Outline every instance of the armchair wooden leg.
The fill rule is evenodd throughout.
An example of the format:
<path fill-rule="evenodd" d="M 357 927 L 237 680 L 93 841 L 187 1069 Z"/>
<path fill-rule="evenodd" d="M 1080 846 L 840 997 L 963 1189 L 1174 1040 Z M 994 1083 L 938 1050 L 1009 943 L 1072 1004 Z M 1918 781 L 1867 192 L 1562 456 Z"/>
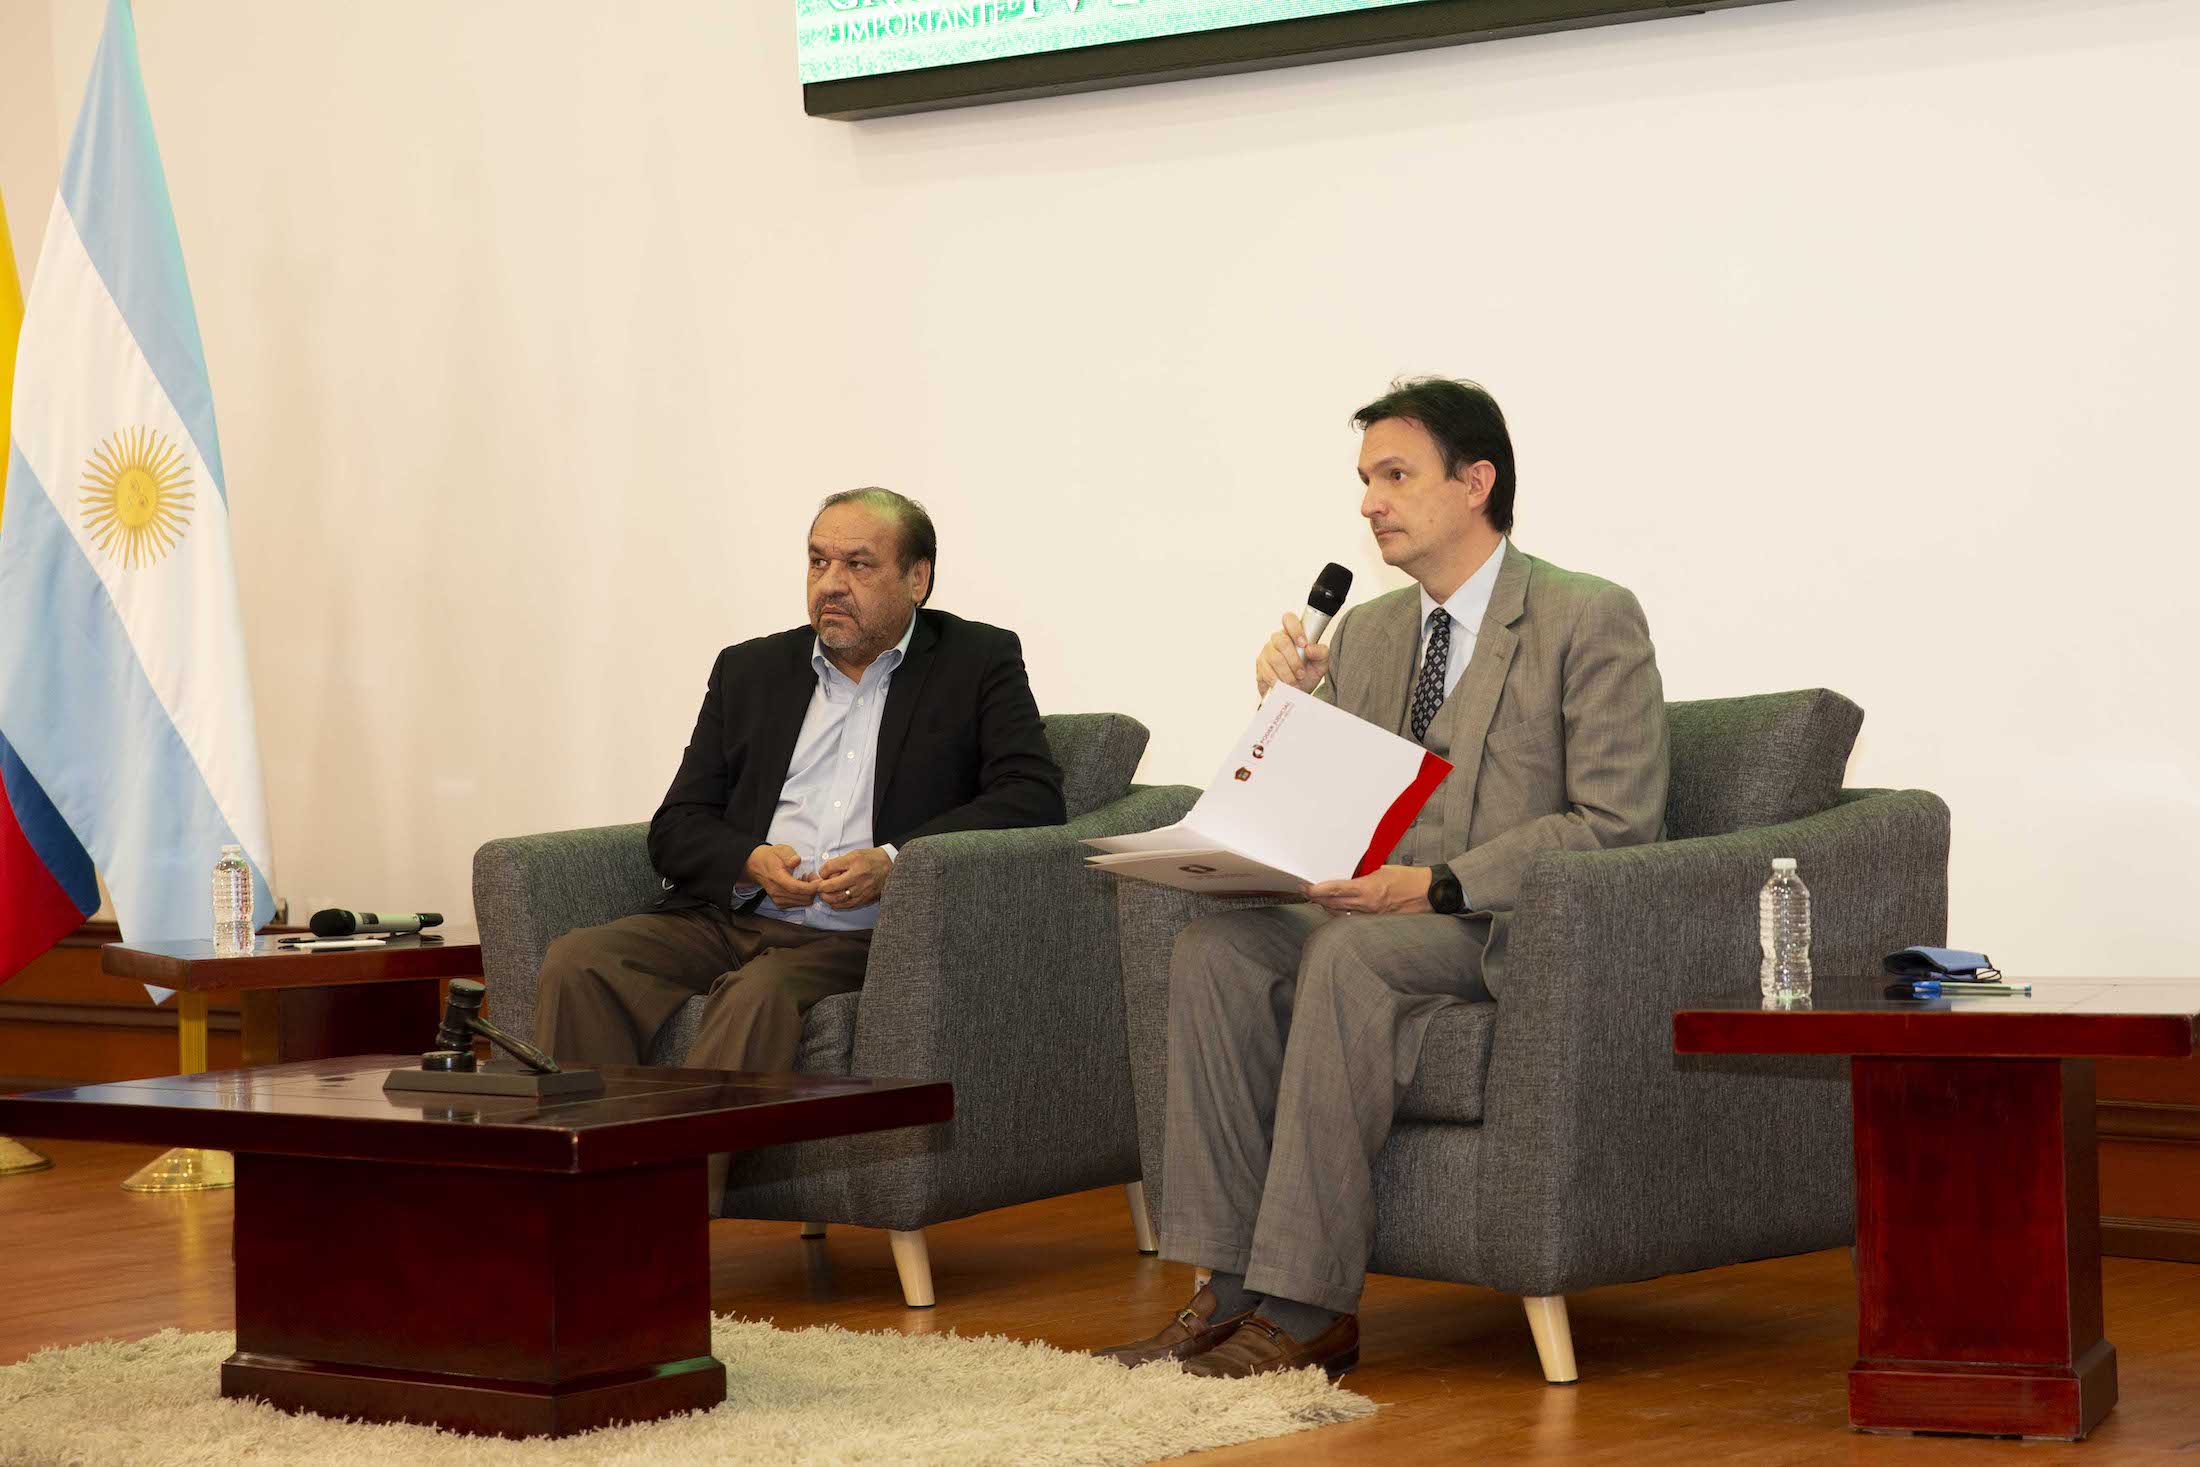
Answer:
<path fill-rule="evenodd" d="M 1127 1184 L 1125 1189 L 1135 1231 L 1137 1248 L 1140 1254 L 1148 1256 L 1157 1255 L 1158 1245 L 1147 1206 L 1142 1181 Z"/>
<path fill-rule="evenodd" d="M 1572 1383 L 1578 1380 L 1564 1295 L 1522 1298 L 1543 1372 L 1548 1382 L 1554 1384 Z"/>
<path fill-rule="evenodd" d="M 799 1236 L 803 1239 L 820 1239 L 826 1237 L 826 1225 L 818 1222 L 803 1222 L 801 1226 L 801 1231 Z"/>
<path fill-rule="evenodd" d="M 906 1231 L 891 1231 L 889 1235 L 892 1252 L 906 1305 L 912 1308 L 931 1308 L 935 1302 L 928 1252 L 922 1229 Z"/>

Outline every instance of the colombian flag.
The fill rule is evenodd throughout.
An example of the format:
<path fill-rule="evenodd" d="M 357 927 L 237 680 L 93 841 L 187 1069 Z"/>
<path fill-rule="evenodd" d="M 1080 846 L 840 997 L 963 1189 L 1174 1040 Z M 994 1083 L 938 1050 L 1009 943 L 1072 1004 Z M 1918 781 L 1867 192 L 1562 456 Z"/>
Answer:
<path fill-rule="evenodd" d="M 0 982 L 11 977 L 79 925 L 99 904 L 91 860 L 4 738 L 0 738 Z M 4 198 L 0 200 L 0 449 L 8 444 L 16 349 L 22 316 L 22 301 L 7 224 Z M 0 475 L 0 506 L 4 506 L 5 475 Z"/>

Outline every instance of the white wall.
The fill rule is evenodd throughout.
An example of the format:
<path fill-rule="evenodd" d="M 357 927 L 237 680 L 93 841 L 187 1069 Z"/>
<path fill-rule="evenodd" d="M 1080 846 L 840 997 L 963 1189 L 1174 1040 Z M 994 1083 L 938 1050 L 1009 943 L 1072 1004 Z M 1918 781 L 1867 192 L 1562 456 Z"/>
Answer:
<path fill-rule="evenodd" d="M 11 241 L 21 279 L 27 285 L 57 179 L 61 150 L 55 136 L 56 112 L 50 0 L 0 0 L 0 91 L 0 200 L 6 203 Z"/>
<path fill-rule="evenodd" d="M 204 327 L 236 518 L 281 886 L 294 903 L 466 907 L 470 852 L 491 835 L 647 817 L 675 765 L 716 647 L 800 619 L 800 534 L 820 493 L 875 480 L 925 498 L 943 531 L 939 605 L 1021 630 L 1043 707 L 1128 709 L 1155 729 L 1146 777 L 1195 781 L 1246 711 L 1252 648 L 1325 558 L 1355 563 L 1365 593 L 1391 583 L 1357 523 L 1348 412 L 1402 370 L 1478 375 L 1509 409 L 1523 466 L 1518 541 L 1536 554 L 1634 586 L 1648 609 L 1672 697 L 1829 684 L 1869 711 L 1850 781 L 1931 787 L 1956 810 L 1953 936 L 2024 972 L 2190 973 L 2199 952 L 2180 904 L 2200 863 L 2189 540 L 2199 524 L 2189 450 L 2200 216 L 2188 155 L 2200 109 L 2200 9 L 2178 0 L 1819 0 L 1408 56 L 863 124 L 810 121 L 799 110 L 790 6 L 765 0 L 332 5 L 236 0 L 137 0 L 149 88 Z M 55 147 L 65 143 L 101 18 L 97 0 L 53 0 Z M 14 147 L 0 185 L 35 225 Z"/>

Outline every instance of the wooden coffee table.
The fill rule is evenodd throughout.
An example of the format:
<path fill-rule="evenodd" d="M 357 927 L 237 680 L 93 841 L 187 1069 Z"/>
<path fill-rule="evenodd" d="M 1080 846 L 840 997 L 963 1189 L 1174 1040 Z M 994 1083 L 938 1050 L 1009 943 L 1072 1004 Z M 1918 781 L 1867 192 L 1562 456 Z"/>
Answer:
<path fill-rule="evenodd" d="M 1681 1011 L 1674 1018 L 1677 1054 L 1850 1055 L 1856 1177 L 1859 1356 L 1848 1379 L 1851 1424 L 1860 1429 L 2082 1438 L 2117 1401 L 2116 1352 L 2103 1336 L 2093 1059 L 2184 1059 L 2194 1054 L 2200 980 L 2036 980 L 2029 998 L 1916 1002 L 1884 999 L 1886 979 L 1818 981 L 1811 1009 L 1775 1011 L 1753 1001 Z"/>
<path fill-rule="evenodd" d="M 389 1069 L 417 1065 L 417 1054 L 332 1059 L 0 1097 L 0 1134 L 220 1148 L 236 1153 L 235 1233 L 237 1350 L 221 1367 L 221 1393 L 334 1416 L 415 1421 L 468 1432 L 554 1436 L 713 1406 L 725 1398 L 725 1368 L 710 1352 L 705 1156 L 709 1154 L 948 1120 L 953 1091 L 947 1082 L 606 1067 L 603 1097 L 564 1103 L 382 1091 Z"/>

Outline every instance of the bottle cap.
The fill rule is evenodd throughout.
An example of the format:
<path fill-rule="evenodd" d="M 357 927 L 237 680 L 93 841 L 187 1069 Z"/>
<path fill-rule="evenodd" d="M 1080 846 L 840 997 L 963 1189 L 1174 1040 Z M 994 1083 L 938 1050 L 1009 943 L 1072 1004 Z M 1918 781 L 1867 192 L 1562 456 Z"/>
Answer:
<path fill-rule="evenodd" d="M 242 849 L 241 844 L 230 843 L 222 845 L 221 852 L 224 856 L 233 854 L 242 855 Z"/>
<path fill-rule="evenodd" d="M 1772 870 L 1776 872 L 1792 872 L 1796 870 L 1797 863 L 1794 858 L 1774 858 L 1771 863 Z"/>

